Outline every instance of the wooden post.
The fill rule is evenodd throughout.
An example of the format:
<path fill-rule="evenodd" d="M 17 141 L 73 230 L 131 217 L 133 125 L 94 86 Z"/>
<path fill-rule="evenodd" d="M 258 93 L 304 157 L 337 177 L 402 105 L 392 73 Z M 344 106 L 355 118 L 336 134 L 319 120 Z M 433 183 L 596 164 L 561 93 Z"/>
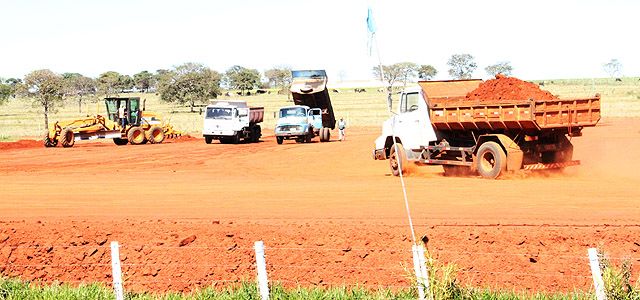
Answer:
<path fill-rule="evenodd" d="M 256 241 L 254 247 L 255 248 L 256 262 L 258 285 L 261 300 L 269 300 L 269 292 L 267 275 L 266 268 L 266 263 L 264 255 L 264 245 L 263 241 Z"/>
<path fill-rule="evenodd" d="M 113 287 L 115 295 L 115 300 L 124 300 L 124 290 L 122 280 L 122 274 L 119 256 L 119 246 L 117 241 L 111 241 L 111 249 L 112 271 Z"/>
<path fill-rule="evenodd" d="M 595 289 L 596 293 L 596 298 L 599 300 L 606 300 L 607 298 L 604 289 L 604 284 L 600 268 L 597 249 L 595 248 L 589 248 L 588 251 L 589 261 Z"/>

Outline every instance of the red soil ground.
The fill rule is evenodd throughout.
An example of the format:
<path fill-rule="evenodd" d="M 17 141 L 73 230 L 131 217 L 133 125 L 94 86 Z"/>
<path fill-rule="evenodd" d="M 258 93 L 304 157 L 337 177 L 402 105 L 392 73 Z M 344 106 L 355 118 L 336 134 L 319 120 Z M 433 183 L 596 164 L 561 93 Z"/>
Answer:
<path fill-rule="evenodd" d="M 156 145 L 116 146 L 109 142 L 79 142 L 72 148 L 19 147 L 0 145 L 0 274 L 30 280 L 110 283 L 110 241 L 120 241 L 126 290 L 180 291 L 254 278 L 253 242 L 264 240 L 270 280 L 292 285 L 351 285 L 408 287 L 411 267 L 411 239 L 399 179 L 390 175 L 387 162 L 371 160 L 371 152 L 378 129 L 350 129 L 347 142 L 277 145 L 271 135 L 258 144 L 206 145 L 202 139 L 188 139 Z M 640 274 L 640 175 L 640 119 L 607 119 L 597 127 L 584 129 L 584 137 L 574 138 L 574 157 L 583 163 L 561 174 L 521 173 L 499 180 L 444 177 L 440 166 L 414 167 L 405 181 L 417 237 L 429 236 L 428 249 L 440 262 L 458 265 L 462 284 L 521 290 L 568 291 L 591 288 L 591 279 L 586 254 L 589 247 L 601 246 L 617 265 L 625 256 L 634 262 L 634 281 Z"/>
<path fill-rule="evenodd" d="M 537 84 L 523 81 L 514 77 L 507 77 L 498 73 L 495 79 L 485 81 L 479 85 L 476 89 L 468 93 L 466 97 L 467 100 L 494 101 L 499 100 L 503 101 L 516 100 L 527 100 L 531 99 L 536 100 L 553 100 L 558 98 L 547 91 L 541 90 Z"/>

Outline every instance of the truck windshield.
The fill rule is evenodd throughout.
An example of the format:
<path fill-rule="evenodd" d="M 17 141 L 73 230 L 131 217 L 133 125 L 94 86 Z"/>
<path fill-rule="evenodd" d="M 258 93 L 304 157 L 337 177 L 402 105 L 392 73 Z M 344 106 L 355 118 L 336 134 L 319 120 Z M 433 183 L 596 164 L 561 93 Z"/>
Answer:
<path fill-rule="evenodd" d="M 209 119 L 231 119 L 232 117 L 232 109 L 230 108 L 221 108 L 209 107 L 208 109 L 207 107 L 206 118 Z"/>
<path fill-rule="evenodd" d="M 280 118 L 289 117 L 305 117 L 306 115 L 305 109 L 301 107 L 293 107 L 291 108 L 284 108 L 280 110 Z"/>
<path fill-rule="evenodd" d="M 300 70 L 298 71 L 292 71 L 292 77 L 295 78 L 326 78 L 326 72 L 323 70 Z"/>

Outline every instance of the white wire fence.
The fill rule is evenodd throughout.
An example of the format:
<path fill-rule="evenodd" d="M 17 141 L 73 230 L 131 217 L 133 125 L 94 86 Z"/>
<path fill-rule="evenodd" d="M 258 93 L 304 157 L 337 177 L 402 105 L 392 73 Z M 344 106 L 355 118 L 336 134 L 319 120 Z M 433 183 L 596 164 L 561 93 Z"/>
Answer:
<path fill-rule="evenodd" d="M 243 282 L 256 280 L 261 254 L 257 255 L 256 246 L 235 244 L 222 246 L 195 244 L 179 246 L 139 244 L 116 244 L 115 248 L 111 245 L 101 241 L 102 245 L 38 244 L 18 244 L 0 243 L 0 274 L 31 281 L 56 282 L 73 284 L 99 282 L 110 285 L 119 282 L 125 291 L 181 291 L 186 292 L 208 287 L 226 287 Z M 265 282 L 278 283 L 286 287 L 309 286 L 334 287 L 356 287 L 374 289 L 414 289 L 417 282 L 430 274 L 438 276 L 438 265 L 424 274 L 414 269 L 412 248 L 383 247 L 320 246 L 310 247 L 271 246 L 266 241 L 263 251 Z M 537 251 L 508 252 L 492 251 L 452 251 L 439 247 L 426 252 L 438 263 L 451 263 L 458 266 L 457 279 L 461 285 L 496 287 L 509 290 L 535 289 L 546 290 L 561 290 L 588 289 L 595 285 L 586 246 L 582 255 L 560 250 L 543 252 Z M 640 262 L 640 255 L 606 257 L 615 265 L 619 265 L 622 261 Z M 121 277 L 114 272 L 116 259 L 119 265 Z M 540 281 L 552 286 L 539 286 Z M 114 248 L 119 256 L 114 260 Z"/>

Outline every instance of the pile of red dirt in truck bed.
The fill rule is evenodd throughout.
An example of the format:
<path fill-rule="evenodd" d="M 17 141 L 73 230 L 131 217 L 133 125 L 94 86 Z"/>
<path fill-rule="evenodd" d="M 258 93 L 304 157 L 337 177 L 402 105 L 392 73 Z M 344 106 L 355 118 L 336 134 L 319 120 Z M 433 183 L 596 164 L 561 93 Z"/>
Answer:
<path fill-rule="evenodd" d="M 536 84 L 520 80 L 514 77 L 508 77 L 501 74 L 497 74 L 495 79 L 489 80 L 482 83 L 474 90 L 468 93 L 465 98 L 467 100 L 474 100 L 484 102 L 506 102 L 528 100 L 553 100 L 558 98 L 549 92 L 540 89 Z"/>

